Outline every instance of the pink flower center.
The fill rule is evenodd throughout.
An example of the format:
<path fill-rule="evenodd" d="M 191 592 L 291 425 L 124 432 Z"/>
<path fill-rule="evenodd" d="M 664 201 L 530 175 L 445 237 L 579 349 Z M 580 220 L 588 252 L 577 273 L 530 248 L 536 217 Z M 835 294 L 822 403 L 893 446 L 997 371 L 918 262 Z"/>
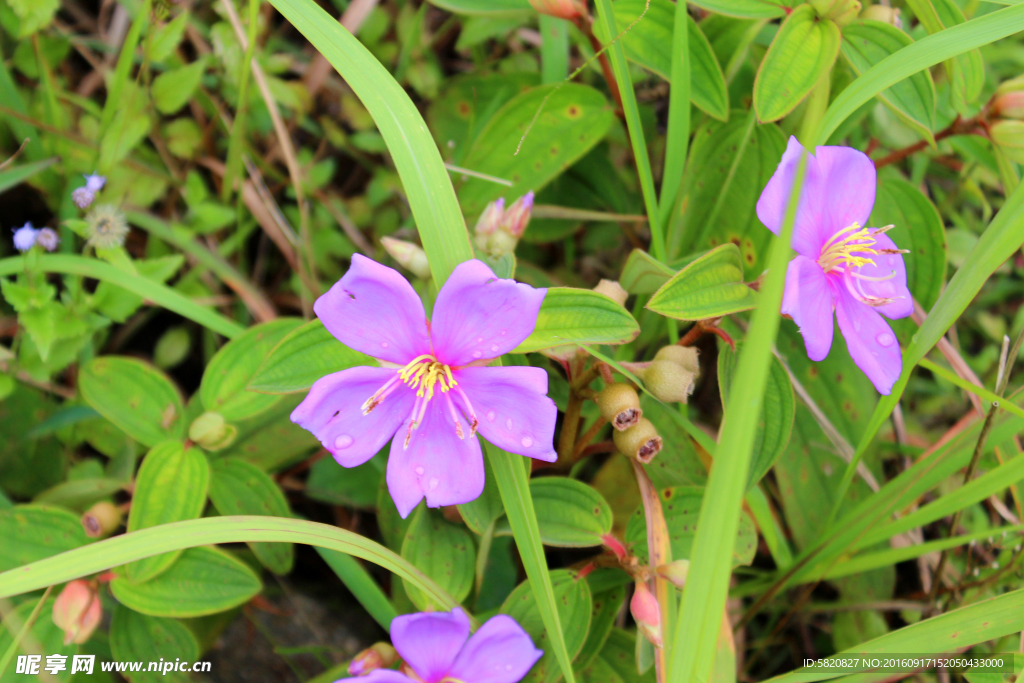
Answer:
<path fill-rule="evenodd" d="M 893 302 L 892 298 L 876 296 L 863 291 L 862 281 L 880 282 L 892 279 L 896 275 L 895 270 L 884 276 L 868 276 L 853 270 L 868 265 L 877 265 L 870 256 L 886 254 L 908 253 L 908 250 L 883 248 L 877 246 L 876 236 L 883 234 L 895 226 L 891 225 L 876 229 L 862 228 L 857 222 L 835 233 L 822 247 L 818 262 L 825 274 L 838 273 L 842 275 L 844 284 L 852 296 L 860 302 L 873 307 L 883 306 Z"/>
<path fill-rule="evenodd" d="M 364 402 L 362 409 L 364 415 L 368 414 L 396 389 L 403 384 L 416 391 L 416 398 L 404 443 L 404 448 L 408 448 L 413 432 L 423 421 L 428 404 L 435 395 L 435 390 L 439 389 L 446 402 L 449 413 L 454 423 L 456 434 L 461 439 L 465 439 L 460 420 L 460 411 L 450 396 L 453 391 L 461 397 L 468 412 L 466 418 L 470 425 L 472 436 L 476 432 L 478 421 L 468 397 L 455 380 L 451 367 L 438 361 L 433 355 L 423 354 L 410 361 L 393 377 Z"/>

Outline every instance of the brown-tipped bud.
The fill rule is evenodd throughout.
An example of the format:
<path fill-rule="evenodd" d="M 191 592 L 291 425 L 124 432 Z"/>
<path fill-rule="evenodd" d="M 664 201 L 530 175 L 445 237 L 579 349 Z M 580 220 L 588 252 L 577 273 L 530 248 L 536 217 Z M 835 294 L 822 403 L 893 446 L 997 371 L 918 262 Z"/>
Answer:
<path fill-rule="evenodd" d="M 81 522 L 87 536 L 94 538 L 104 538 L 110 535 L 122 524 L 123 514 L 119 508 L 110 502 L 102 501 L 92 506 L 81 518 Z"/>
<path fill-rule="evenodd" d="M 237 435 L 237 428 L 233 425 L 226 423 L 222 415 L 215 412 L 206 412 L 195 419 L 189 427 L 189 439 L 209 451 L 216 451 L 225 448 L 231 444 Z"/>
<path fill-rule="evenodd" d="M 860 18 L 874 20 L 889 24 L 901 29 L 903 24 L 900 15 L 902 11 L 898 8 L 875 4 L 865 7 L 860 14 Z"/>
<path fill-rule="evenodd" d="M 596 401 L 602 415 L 613 427 L 618 432 L 624 431 L 637 424 L 642 416 L 638 395 L 631 385 L 619 383 L 607 385 L 596 397 Z"/>
<path fill-rule="evenodd" d="M 432 275 L 425 251 L 419 245 L 385 236 L 381 240 L 382 245 L 390 256 L 403 267 L 422 279 L 429 279 Z"/>
<path fill-rule="evenodd" d="M 660 619 L 660 608 L 657 600 L 648 587 L 646 582 L 638 581 L 635 585 L 635 590 L 630 603 L 631 613 L 641 633 L 656 647 L 662 647 L 662 633 Z"/>
<path fill-rule="evenodd" d="M 989 129 L 991 140 L 1006 153 L 1008 158 L 1019 163 L 1024 163 L 1024 121 L 1012 120 L 1001 120 L 992 124 Z"/>
<path fill-rule="evenodd" d="M 623 306 L 629 295 L 627 291 L 622 288 L 619 282 L 603 279 L 601 279 L 597 286 L 592 290 L 604 295 L 611 299 L 621 306 Z"/>
<path fill-rule="evenodd" d="M 524 233 L 530 221 L 534 202 L 534 194 L 531 190 L 515 201 L 504 213 L 498 227 L 518 240 Z"/>
<path fill-rule="evenodd" d="M 391 667 L 398 659 L 398 654 L 392 646 L 385 642 L 378 642 L 356 655 L 348 667 L 349 676 L 359 676 L 367 674 L 375 670 Z"/>
<path fill-rule="evenodd" d="M 628 558 L 628 551 L 622 542 L 610 534 L 601 535 L 601 542 L 614 553 L 619 562 L 626 562 Z"/>
<path fill-rule="evenodd" d="M 677 560 L 665 565 L 660 565 L 655 570 L 658 576 L 665 579 L 674 585 L 680 588 L 684 587 L 688 574 L 690 563 L 688 559 Z"/>
<path fill-rule="evenodd" d="M 642 377 L 645 386 L 650 393 L 660 400 L 666 402 L 681 402 L 686 403 L 694 388 L 695 380 L 695 374 L 682 366 L 670 360 L 654 360 L 644 371 Z"/>
<path fill-rule="evenodd" d="M 636 425 L 624 431 L 613 431 L 613 440 L 616 447 L 621 453 L 644 464 L 649 463 L 662 448 L 662 440 L 653 424 L 647 418 L 641 418 Z"/>
<path fill-rule="evenodd" d="M 578 0 L 529 0 L 530 4 L 540 13 L 568 20 L 572 20 L 586 15 L 586 7 Z"/>
<path fill-rule="evenodd" d="M 696 375 L 698 375 L 700 370 L 698 361 L 699 353 L 697 348 L 677 345 L 672 345 L 661 348 L 655 355 L 654 361 L 666 360 L 671 361 L 681 366 Z"/>
<path fill-rule="evenodd" d="M 65 632 L 64 645 L 85 643 L 98 626 L 102 615 L 102 609 L 99 597 L 90 583 L 83 580 L 75 580 L 68 583 L 54 602 L 52 616 L 53 623 Z"/>

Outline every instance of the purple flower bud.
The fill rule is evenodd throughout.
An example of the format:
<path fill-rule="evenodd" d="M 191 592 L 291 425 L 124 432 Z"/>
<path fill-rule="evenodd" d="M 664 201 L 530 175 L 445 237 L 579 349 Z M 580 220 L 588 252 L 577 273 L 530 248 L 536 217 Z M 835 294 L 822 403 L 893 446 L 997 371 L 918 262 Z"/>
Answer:
<path fill-rule="evenodd" d="M 44 228 L 39 230 L 36 237 L 36 243 L 43 247 L 46 251 L 51 252 L 55 250 L 60 243 L 60 239 L 56 232 L 49 228 Z"/>
<path fill-rule="evenodd" d="M 26 223 L 23 227 L 14 229 L 13 243 L 17 250 L 23 252 L 27 251 L 33 247 L 36 242 L 38 231 L 32 227 L 31 223 Z"/>
<path fill-rule="evenodd" d="M 525 231 L 530 221 L 534 200 L 534 194 L 532 191 L 524 195 L 514 202 L 504 214 L 499 227 L 507 232 L 517 239 L 519 239 Z"/>
<path fill-rule="evenodd" d="M 475 226 L 474 231 L 475 235 L 479 237 L 489 235 L 497 230 L 504 214 L 504 198 L 500 198 L 490 203 L 489 203 L 480 216 Z"/>
<path fill-rule="evenodd" d="M 104 187 L 106 181 L 106 177 L 95 174 L 84 176 L 86 180 L 86 187 L 90 192 L 97 193 Z"/>
<path fill-rule="evenodd" d="M 81 209 L 86 209 L 91 205 L 95 198 L 95 194 L 85 187 L 76 188 L 72 193 L 72 199 L 77 206 Z"/>

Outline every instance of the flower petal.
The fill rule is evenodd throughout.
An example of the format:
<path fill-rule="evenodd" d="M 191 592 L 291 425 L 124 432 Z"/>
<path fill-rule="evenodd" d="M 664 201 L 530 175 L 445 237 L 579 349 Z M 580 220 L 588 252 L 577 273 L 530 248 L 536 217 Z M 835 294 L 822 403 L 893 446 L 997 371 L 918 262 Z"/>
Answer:
<path fill-rule="evenodd" d="M 547 396 L 548 374 L 541 368 L 518 366 L 503 367 L 468 367 L 456 371 L 457 388 L 465 393 L 478 420 L 478 431 L 490 443 L 509 452 L 550 462 L 557 460 L 553 442 L 557 411 L 554 401 Z"/>
<path fill-rule="evenodd" d="M 314 383 L 306 397 L 291 414 L 291 420 L 312 433 L 343 467 L 355 467 L 373 457 L 388 441 L 412 410 L 415 399 L 415 393 L 400 383 L 390 395 L 367 415 L 362 414 L 362 404 L 397 374 L 395 369 L 360 366 L 327 375 Z"/>
<path fill-rule="evenodd" d="M 472 635 L 458 656 L 449 673 L 450 677 L 456 680 L 477 683 L 518 683 L 544 653 L 535 647 L 530 637 L 514 619 L 506 615 L 497 615 L 489 620 Z"/>
<path fill-rule="evenodd" d="M 821 176 L 815 156 L 809 156 L 793 230 L 792 246 L 800 254 L 816 261 L 819 256 L 821 244 L 831 235 L 824 235 Z M 778 234 L 781 229 L 799 161 L 804 148 L 792 135 L 779 165 L 764 189 L 756 205 L 758 218 L 773 233 Z"/>
<path fill-rule="evenodd" d="M 833 340 L 833 296 L 826 276 L 817 262 L 802 256 L 797 256 L 788 265 L 781 311 L 791 316 L 799 328 L 804 339 L 808 357 L 814 361 L 820 361 L 827 357 Z"/>
<path fill-rule="evenodd" d="M 396 271 L 356 253 L 352 258 L 351 266 L 344 276 L 314 303 L 314 310 L 329 332 L 346 346 L 376 358 L 404 365 L 415 357 L 431 352 L 425 312 L 421 301 L 407 280 Z"/>
<path fill-rule="evenodd" d="M 840 329 L 846 341 L 848 350 L 855 363 L 868 377 L 881 394 L 888 395 L 902 370 L 902 354 L 894 333 L 878 312 L 870 307 L 858 301 L 843 287 L 836 287 L 836 315 Z"/>
<path fill-rule="evenodd" d="M 905 264 L 902 254 L 886 254 L 874 255 L 864 254 L 874 261 L 875 265 L 865 265 L 855 271 L 860 275 L 889 279 L 871 281 L 854 278 L 854 285 L 859 287 L 861 292 L 875 297 L 895 299 L 892 303 L 876 307 L 877 312 L 891 319 L 899 319 L 907 317 L 913 313 L 914 305 L 912 296 L 907 287 L 907 278 Z M 894 250 L 898 247 L 886 234 L 880 234 L 875 237 L 877 248 Z"/>
<path fill-rule="evenodd" d="M 425 496 L 429 507 L 466 503 L 476 499 L 483 491 L 485 477 L 482 451 L 477 437 L 471 433 L 469 425 L 463 416 L 456 412 L 464 439 L 458 437 L 451 407 L 447 403 L 449 394 L 438 392 L 428 404 L 422 423 L 412 432 L 408 447 L 404 446 L 410 420 L 403 423 L 391 445 L 386 475 L 389 491 L 403 519 L 407 516 Z"/>
<path fill-rule="evenodd" d="M 382 669 L 377 669 L 365 675 L 340 679 L 334 683 L 413 683 L 413 680 L 396 670 Z"/>
<path fill-rule="evenodd" d="M 402 658 L 425 683 L 437 683 L 447 675 L 469 636 L 470 626 L 468 617 L 461 608 L 455 607 L 449 612 L 427 612 L 400 616 L 393 619 L 390 628 L 393 645 Z"/>
<path fill-rule="evenodd" d="M 876 187 L 876 172 L 874 164 L 867 155 L 851 147 L 837 146 L 822 146 L 816 148 L 814 153 L 821 176 L 821 181 L 823 217 L 830 235 L 855 223 L 865 227 L 875 201 Z"/>
<path fill-rule="evenodd" d="M 458 265 L 438 294 L 433 310 L 431 332 L 436 357 L 443 363 L 453 366 L 464 365 L 477 360 L 496 358 L 512 350 L 532 333 L 541 304 L 546 294 L 546 289 L 537 289 L 510 279 L 500 279 L 480 260 L 470 260 Z"/>

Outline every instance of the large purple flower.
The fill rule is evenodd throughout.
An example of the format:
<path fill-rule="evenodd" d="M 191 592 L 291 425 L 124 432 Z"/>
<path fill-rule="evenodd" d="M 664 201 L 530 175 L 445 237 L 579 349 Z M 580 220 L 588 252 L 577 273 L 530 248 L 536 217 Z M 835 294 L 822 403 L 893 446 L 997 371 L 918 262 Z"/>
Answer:
<path fill-rule="evenodd" d="M 515 620 L 505 614 L 492 617 L 471 636 L 469 620 L 464 611 L 457 607 L 448 612 L 420 613 L 396 617 L 390 625 L 393 645 L 405 663 L 403 670 L 409 674 L 387 669 L 377 669 L 362 677 L 342 679 L 336 683 L 518 683 L 544 653 L 535 648 L 529 636 Z"/>
<path fill-rule="evenodd" d="M 491 360 L 511 351 L 532 333 L 546 291 L 498 277 L 478 259 L 461 263 L 436 296 L 432 325 L 415 290 L 397 271 L 356 254 L 347 273 L 313 305 L 324 326 L 343 344 L 377 359 L 383 367 L 355 367 L 320 378 L 290 418 L 315 435 L 341 466 L 354 467 L 367 461 L 392 439 L 386 477 L 389 491 L 404 519 L 425 496 L 430 507 L 470 502 L 480 495 L 484 486 L 484 466 L 477 431 L 493 445 L 514 453 L 551 462 L 557 457 L 552 447 L 557 408 L 547 394 L 547 374 L 543 369 L 530 367 L 485 367 Z"/>
<path fill-rule="evenodd" d="M 876 174 L 873 162 L 864 154 L 849 147 L 821 146 L 808 156 L 805 179 L 795 219 L 792 245 L 798 254 L 788 266 L 781 312 L 790 315 L 800 328 L 810 360 L 821 361 L 828 355 L 833 340 L 833 310 L 852 358 L 881 394 L 889 394 L 902 369 L 902 354 L 894 333 L 882 316 L 892 319 L 906 318 L 913 312 L 913 301 L 906 285 L 906 272 L 901 251 L 885 233 L 891 227 L 863 228 L 870 215 L 875 200 Z M 757 216 L 773 233 L 779 233 L 803 146 L 792 136 L 779 165 L 757 202 Z"/>

